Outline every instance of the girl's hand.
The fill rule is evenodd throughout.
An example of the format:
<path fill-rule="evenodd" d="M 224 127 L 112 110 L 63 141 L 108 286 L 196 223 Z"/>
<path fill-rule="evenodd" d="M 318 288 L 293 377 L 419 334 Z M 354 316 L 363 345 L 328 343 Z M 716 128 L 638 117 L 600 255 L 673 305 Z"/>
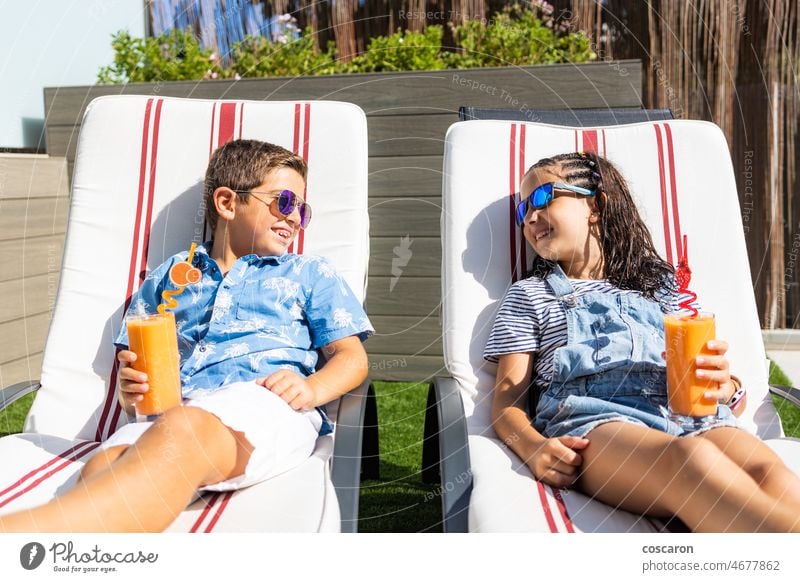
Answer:
<path fill-rule="evenodd" d="M 706 392 L 704 396 L 710 399 L 715 399 L 721 403 L 727 403 L 736 390 L 730 374 L 729 363 L 725 356 L 729 346 L 726 341 L 712 340 L 706 343 L 706 349 L 713 354 L 698 356 L 695 361 L 697 367 L 696 378 L 703 380 L 709 380 L 717 384 L 718 389 Z"/>
<path fill-rule="evenodd" d="M 305 378 L 290 370 L 279 370 L 269 376 L 264 378 L 256 379 L 256 383 L 268 389 L 280 397 L 286 402 L 295 410 L 309 410 L 313 409 L 316 394 Z"/>
<path fill-rule="evenodd" d="M 582 457 L 577 451 L 583 449 L 590 444 L 588 439 L 570 436 L 564 436 L 546 439 L 537 449 L 532 457 L 528 459 L 527 464 L 537 479 L 549 485 L 560 488 L 572 486 L 578 477 L 578 471 L 582 463 Z"/>
<path fill-rule="evenodd" d="M 137 359 L 136 354 L 129 350 L 121 350 L 117 356 L 118 361 L 120 365 L 118 374 L 120 382 L 119 395 L 119 401 L 124 410 L 129 416 L 135 414 L 135 404 L 139 402 L 143 399 L 143 394 L 149 390 L 149 386 L 147 383 L 147 374 L 136 370 L 131 367 L 133 362 Z"/>

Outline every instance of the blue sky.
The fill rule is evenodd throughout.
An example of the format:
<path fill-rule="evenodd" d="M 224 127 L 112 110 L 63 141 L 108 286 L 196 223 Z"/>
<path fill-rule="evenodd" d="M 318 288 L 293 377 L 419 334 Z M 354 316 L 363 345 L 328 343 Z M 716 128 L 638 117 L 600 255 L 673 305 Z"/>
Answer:
<path fill-rule="evenodd" d="M 110 44 L 112 33 L 126 28 L 135 36 L 144 36 L 144 0 L 0 0 L 0 147 L 36 147 L 44 118 L 43 87 L 94 84 L 99 67 L 112 63 L 113 55 Z"/>

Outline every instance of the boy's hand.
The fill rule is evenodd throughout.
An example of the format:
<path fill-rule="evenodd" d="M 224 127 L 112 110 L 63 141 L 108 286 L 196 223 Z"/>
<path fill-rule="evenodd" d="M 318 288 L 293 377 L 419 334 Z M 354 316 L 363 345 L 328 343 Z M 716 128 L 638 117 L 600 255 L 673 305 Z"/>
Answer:
<path fill-rule="evenodd" d="M 312 410 L 315 399 L 315 392 L 305 378 L 290 370 L 279 370 L 269 376 L 264 378 L 256 379 L 256 383 L 268 389 L 280 397 L 286 402 L 295 410 Z"/>
<path fill-rule="evenodd" d="M 736 388 L 731 379 L 729 363 L 725 355 L 729 347 L 726 341 L 712 340 L 706 343 L 706 349 L 714 354 L 698 356 L 695 361 L 697 366 L 696 377 L 703 380 L 709 380 L 717 384 L 718 389 L 706 392 L 704 396 L 710 399 L 715 399 L 722 403 L 727 403 L 734 393 Z"/>
<path fill-rule="evenodd" d="M 119 362 L 119 378 L 120 382 L 119 399 L 124 411 L 129 415 L 135 414 L 135 404 L 141 401 L 143 398 L 142 394 L 149 390 L 149 386 L 147 383 L 147 374 L 133 369 L 131 365 L 137 358 L 136 354 L 129 350 L 123 350 L 118 353 L 117 358 Z"/>
<path fill-rule="evenodd" d="M 560 488 L 572 486 L 577 479 L 582 460 L 582 456 L 576 451 L 583 449 L 590 444 L 588 439 L 571 436 L 564 436 L 555 438 L 550 438 L 541 443 L 532 457 L 527 460 L 527 464 L 537 479 L 549 485 Z"/>

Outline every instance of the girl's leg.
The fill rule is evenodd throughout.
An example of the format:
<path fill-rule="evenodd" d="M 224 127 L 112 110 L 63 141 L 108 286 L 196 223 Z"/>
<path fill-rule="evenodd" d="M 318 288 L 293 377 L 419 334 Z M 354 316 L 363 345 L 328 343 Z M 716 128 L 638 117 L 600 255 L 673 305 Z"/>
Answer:
<path fill-rule="evenodd" d="M 242 474 L 253 449 L 242 434 L 230 430 L 213 415 L 199 408 L 181 406 L 168 411 L 123 455 L 116 460 L 108 470 L 97 472 L 83 480 L 73 489 L 43 506 L 0 517 L 0 531 L 102 532 L 107 531 L 159 531 L 165 529 L 185 507 L 198 487 L 227 479 Z"/>
<path fill-rule="evenodd" d="M 579 485 L 587 493 L 608 504 L 634 512 L 662 516 L 676 515 L 694 531 L 800 531 L 800 517 L 761 490 L 753 479 L 708 439 L 694 438 L 675 438 L 662 432 L 623 422 L 612 422 L 598 426 L 587 436 L 591 444 L 581 452 L 584 460 Z"/>
<path fill-rule="evenodd" d="M 733 428 L 724 427 L 705 432 L 695 438 L 705 438 L 711 441 L 727 456 L 738 465 L 770 496 L 794 507 L 796 512 L 800 515 L 800 480 L 764 442 L 747 432 Z"/>

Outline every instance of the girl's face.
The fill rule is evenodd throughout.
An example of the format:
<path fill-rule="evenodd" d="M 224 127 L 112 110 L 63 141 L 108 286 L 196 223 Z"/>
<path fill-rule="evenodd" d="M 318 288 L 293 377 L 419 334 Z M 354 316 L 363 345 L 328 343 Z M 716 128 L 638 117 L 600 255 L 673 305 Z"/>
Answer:
<path fill-rule="evenodd" d="M 597 266 L 602 263 L 602 253 L 599 236 L 599 225 L 600 217 L 594 197 L 585 197 L 568 191 L 556 190 L 553 201 L 546 207 L 538 210 L 528 209 L 522 228 L 525 237 L 537 254 L 545 259 L 558 262 L 567 275 L 574 278 L 593 278 L 597 273 Z M 565 182 L 557 166 L 547 168 L 538 168 L 527 173 L 523 179 L 520 188 L 522 198 L 527 199 L 536 187 L 549 182 Z"/>

